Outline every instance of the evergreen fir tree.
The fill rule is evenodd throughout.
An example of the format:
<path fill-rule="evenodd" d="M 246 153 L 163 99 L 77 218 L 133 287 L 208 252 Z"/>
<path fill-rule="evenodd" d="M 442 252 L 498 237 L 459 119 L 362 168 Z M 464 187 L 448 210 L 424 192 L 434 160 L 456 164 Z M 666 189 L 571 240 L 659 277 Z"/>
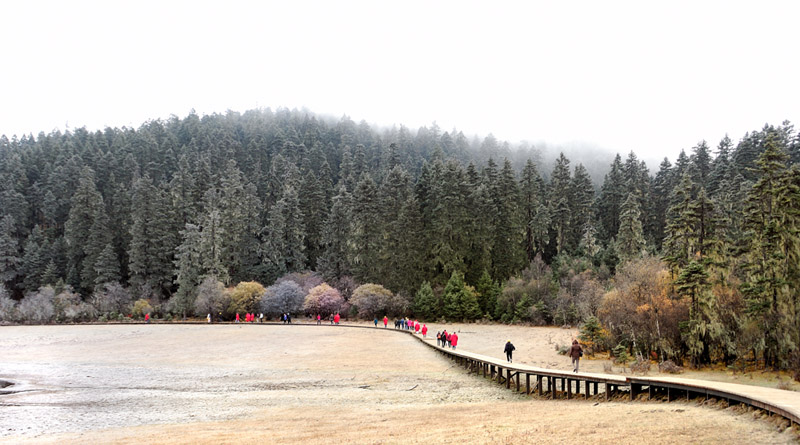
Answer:
<path fill-rule="evenodd" d="M 619 235 L 618 234 L 617 244 L 621 259 L 629 259 L 639 257 L 643 252 L 646 246 L 640 216 L 638 197 L 635 192 L 630 192 L 621 209 Z"/>
<path fill-rule="evenodd" d="M 319 260 L 318 270 L 326 280 L 334 280 L 350 274 L 351 270 L 349 259 L 348 243 L 351 238 L 351 216 L 350 204 L 351 198 L 345 186 L 341 185 L 338 193 L 333 199 L 332 205 L 323 228 L 322 239 L 324 248 Z"/>
<path fill-rule="evenodd" d="M 429 282 L 424 281 L 421 285 L 415 296 L 413 304 L 414 312 L 416 316 L 422 319 L 430 320 L 435 319 L 438 315 L 436 300 Z"/>
<path fill-rule="evenodd" d="M 540 254 L 546 241 L 546 228 L 549 224 L 549 216 L 547 222 L 544 226 L 545 230 L 542 230 L 542 226 L 537 225 L 542 222 L 540 213 L 544 208 L 544 197 L 543 182 L 533 161 L 528 159 L 522 173 L 520 184 L 521 210 L 524 219 L 525 235 L 525 247 L 527 264 L 531 262 L 538 252 Z"/>
<path fill-rule="evenodd" d="M 606 176 L 596 203 L 597 213 L 597 219 L 599 223 L 598 231 L 599 239 L 606 242 L 616 237 L 619 230 L 620 220 L 620 208 L 626 195 L 622 166 L 621 157 L 617 154 L 611 166 L 611 169 Z"/>
<path fill-rule="evenodd" d="M 27 292 L 33 291 L 39 289 L 42 285 L 42 274 L 44 273 L 49 257 L 47 241 L 43 232 L 39 225 L 36 225 L 26 240 L 21 261 L 21 272 L 24 276 L 23 283 L 23 290 Z"/>
<path fill-rule="evenodd" d="M 495 307 L 499 293 L 500 295 L 500 287 L 491 277 L 487 270 L 484 270 L 480 278 L 475 287 L 476 289 L 479 307 L 482 314 L 491 316 L 495 311 Z"/>
<path fill-rule="evenodd" d="M 573 177 L 569 185 L 570 201 L 570 219 L 569 234 L 567 238 L 567 246 L 570 252 L 574 252 L 580 243 L 582 237 L 590 224 L 592 217 L 592 207 L 594 200 L 594 188 L 588 173 L 582 164 L 578 164 L 575 168 Z"/>
<path fill-rule="evenodd" d="M 20 273 L 20 266 L 21 260 L 18 243 L 13 235 L 15 228 L 13 216 L 9 215 L 5 215 L 0 221 L 0 284 L 5 284 L 7 288 L 11 288 Z"/>
<path fill-rule="evenodd" d="M 379 280 L 378 267 L 380 255 L 381 231 L 380 225 L 381 211 L 377 186 L 369 175 L 364 174 L 359 182 L 353 195 L 353 204 L 352 208 L 353 228 L 350 255 L 354 273 L 358 280 L 364 282 L 373 282 Z"/>
<path fill-rule="evenodd" d="M 108 243 L 98 256 L 95 262 L 94 274 L 95 278 L 95 290 L 108 283 L 119 282 L 121 278 L 119 262 L 114 248 L 112 244 Z"/>
<path fill-rule="evenodd" d="M 505 280 L 518 270 L 524 262 L 524 251 L 519 240 L 523 232 L 519 217 L 518 199 L 519 193 L 515 176 L 510 161 L 506 159 L 497 183 L 491 188 L 496 210 L 495 225 L 493 231 L 494 237 L 491 250 L 493 275 L 496 279 Z"/>

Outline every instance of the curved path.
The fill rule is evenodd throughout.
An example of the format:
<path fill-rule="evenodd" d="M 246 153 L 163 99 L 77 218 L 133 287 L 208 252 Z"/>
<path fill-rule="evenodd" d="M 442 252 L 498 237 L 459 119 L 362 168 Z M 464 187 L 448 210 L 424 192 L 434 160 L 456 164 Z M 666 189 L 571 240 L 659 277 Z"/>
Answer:
<path fill-rule="evenodd" d="M 510 389 L 529 394 L 536 393 L 554 398 L 595 397 L 604 394 L 605 399 L 627 393 L 631 401 L 640 398 L 652 399 L 656 397 L 670 401 L 678 399 L 714 398 L 732 403 L 739 403 L 761 409 L 772 415 L 778 415 L 790 421 L 790 427 L 800 423 L 800 392 L 755 386 L 703 380 L 668 377 L 623 376 L 598 373 L 576 373 L 505 362 L 496 358 L 464 351 L 440 347 L 435 344 L 435 337 L 424 338 L 410 330 L 391 329 L 385 329 L 409 334 L 427 346 L 447 356 L 472 372 L 494 380 Z M 336 327 L 377 329 L 373 326 L 340 324 Z M 253 323 L 253 325 L 281 325 L 281 322 Z M 187 321 L 165 323 L 202 324 L 207 323 Z M 313 323 L 299 322 L 287 325 L 317 325 Z M 162 324 L 155 320 L 152 324 Z M 326 322 L 321 326 L 329 326 Z"/>
<path fill-rule="evenodd" d="M 712 398 L 725 400 L 729 403 L 739 403 L 761 409 L 772 415 L 779 415 L 790 421 L 790 427 L 800 423 L 800 393 L 796 392 L 771 388 L 730 383 L 670 377 L 629 377 L 598 373 L 575 373 L 504 362 L 496 358 L 437 346 L 433 337 L 424 338 L 412 331 L 403 330 L 426 345 L 446 355 L 472 372 L 482 375 L 516 390 L 530 394 L 534 392 L 554 398 L 590 397 L 605 393 L 606 400 L 616 393 L 628 392 L 631 401 L 647 394 L 647 400 L 660 396 L 668 401 L 677 399 Z"/>

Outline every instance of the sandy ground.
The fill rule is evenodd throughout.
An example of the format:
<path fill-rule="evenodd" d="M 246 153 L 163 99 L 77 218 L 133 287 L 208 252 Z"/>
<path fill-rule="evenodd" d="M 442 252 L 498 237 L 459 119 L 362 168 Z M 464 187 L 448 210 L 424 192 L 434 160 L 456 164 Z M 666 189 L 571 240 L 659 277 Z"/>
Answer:
<path fill-rule="evenodd" d="M 0 327 L 0 379 L 16 383 L 2 390 L 20 391 L 0 395 L 0 443 L 234 443 L 253 441 L 276 443 L 331 442 L 379 444 L 388 443 L 666 443 L 685 442 L 722 443 L 794 443 L 796 435 L 765 420 L 754 419 L 761 414 L 698 406 L 694 403 L 554 401 L 529 398 L 470 374 L 409 336 L 377 329 L 353 329 L 326 326 L 180 325 L 144 325 Z M 535 341 L 515 341 L 529 328 L 475 325 L 446 325 L 461 331 L 459 348 L 503 358 L 502 346 L 509 338 L 516 344 L 515 362 L 568 369 L 568 361 L 555 353 L 554 343 L 567 343 L 574 332 L 542 327 Z M 586 362 L 586 370 L 602 370 L 602 364 Z M 430 326 L 434 335 L 439 326 Z"/>

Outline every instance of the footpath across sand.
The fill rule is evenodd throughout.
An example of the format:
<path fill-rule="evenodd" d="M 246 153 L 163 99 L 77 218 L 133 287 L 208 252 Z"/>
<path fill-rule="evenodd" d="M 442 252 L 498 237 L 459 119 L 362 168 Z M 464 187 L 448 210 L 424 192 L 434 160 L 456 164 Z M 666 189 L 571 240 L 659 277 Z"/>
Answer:
<path fill-rule="evenodd" d="M 14 382 L 23 391 L 0 396 L 0 443 L 234 443 L 253 441 L 276 443 L 467 443 L 794 443 L 793 433 L 779 431 L 771 424 L 734 411 L 700 407 L 690 403 L 644 403 L 538 400 L 515 394 L 503 387 L 474 376 L 409 336 L 377 329 L 358 329 L 324 326 L 192 325 L 148 325 L 36 326 L 0 327 L 0 379 Z M 478 353 L 502 357 L 502 343 L 494 346 L 495 338 L 514 334 L 505 327 L 462 325 L 460 347 Z M 555 353 L 548 358 L 545 350 L 555 348 L 544 340 L 542 345 L 519 345 L 515 356 L 524 362 L 548 367 L 551 359 L 564 370 L 568 363 Z M 572 335 L 564 329 L 565 341 Z"/>

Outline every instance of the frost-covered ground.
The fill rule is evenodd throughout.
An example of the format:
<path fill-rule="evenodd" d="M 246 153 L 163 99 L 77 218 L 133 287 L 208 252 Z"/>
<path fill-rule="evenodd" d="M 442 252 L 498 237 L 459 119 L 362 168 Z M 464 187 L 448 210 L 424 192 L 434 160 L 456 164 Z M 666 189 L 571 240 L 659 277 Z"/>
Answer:
<path fill-rule="evenodd" d="M 0 390 L 0 442 L 98 443 L 174 443 L 267 441 L 272 443 L 321 442 L 364 443 L 661 443 L 690 442 L 717 443 L 780 443 L 795 440 L 791 433 L 779 433 L 769 422 L 752 419 L 752 415 L 682 403 L 639 403 L 537 400 L 517 395 L 496 384 L 474 376 L 409 336 L 377 329 L 290 325 L 150 325 L 25 326 L 0 328 L 0 379 L 16 383 Z M 502 345 L 509 339 L 516 344 L 515 362 L 568 369 L 568 361 L 555 353 L 554 345 L 571 341 L 573 330 L 475 325 L 443 326 L 460 330 L 459 348 L 503 358 Z M 585 361 L 586 370 L 603 365 Z M 429 336 L 442 327 L 433 325 Z"/>

